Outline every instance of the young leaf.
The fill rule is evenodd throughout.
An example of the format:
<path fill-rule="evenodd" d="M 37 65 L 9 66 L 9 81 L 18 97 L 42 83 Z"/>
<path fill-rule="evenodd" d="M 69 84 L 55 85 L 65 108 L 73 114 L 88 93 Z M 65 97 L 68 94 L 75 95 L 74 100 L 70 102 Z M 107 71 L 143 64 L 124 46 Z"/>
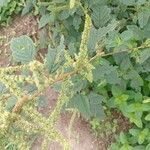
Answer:
<path fill-rule="evenodd" d="M 138 143 L 141 144 L 145 141 L 146 137 L 148 136 L 149 130 L 148 128 L 144 128 L 140 133 L 138 139 Z"/>
<path fill-rule="evenodd" d="M 37 52 L 34 44 L 31 38 L 25 35 L 22 35 L 22 36 L 15 38 L 12 39 L 10 43 L 10 47 L 12 51 L 12 55 L 14 60 L 17 62 L 21 62 L 23 64 L 29 63 L 31 61 L 35 58 L 36 54 L 36 52 Z"/>
<path fill-rule="evenodd" d="M 143 127 L 143 123 L 141 118 L 141 114 L 140 116 L 138 115 L 136 114 L 138 113 L 129 113 L 128 115 L 131 122 L 135 123 L 139 128 L 142 128 Z"/>
<path fill-rule="evenodd" d="M 75 1 L 77 0 L 70 0 L 70 9 L 72 9 L 75 5 Z"/>
<path fill-rule="evenodd" d="M 50 22 L 54 22 L 54 16 L 50 14 L 45 14 L 47 15 L 44 15 L 40 18 L 39 23 L 39 29 L 43 27 Z"/>

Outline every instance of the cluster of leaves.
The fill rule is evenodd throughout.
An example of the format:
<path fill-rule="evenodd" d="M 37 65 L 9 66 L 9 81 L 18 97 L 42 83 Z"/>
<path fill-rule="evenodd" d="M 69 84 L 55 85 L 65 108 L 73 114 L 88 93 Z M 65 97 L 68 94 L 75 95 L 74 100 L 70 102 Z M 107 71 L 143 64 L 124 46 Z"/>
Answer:
<path fill-rule="evenodd" d="M 80 51 L 78 55 L 76 55 L 76 60 L 72 59 L 65 49 L 64 40 L 63 36 L 61 39 L 60 44 L 56 49 L 58 49 L 58 52 L 54 58 L 54 62 L 50 63 L 52 57 L 46 57 L 43 63 L 34 60 L 37 53 L 36 49 L 33 42 L 29 37 L 25 36 L 20 36 L 22 37 L 12 39 L 11 46 L 12 54 L 14 61 L 22 63 L 21 65 L 12 67 L 2 68 L 0 69 L 1 93 L 2 91 L 0 107 L 1 122 L 1 126 L 0 135 L 5 138 L 3 139 L 1 137 L 0 141 L 2 149 L 5 149 L 6 145 L 5 140 L 3 140 L 8 138 L 9 142 L 10 142 L 16 145 L 18 149 L 29 149 L 30 145 L 28 144 L 27 140 L 31 135 L 35 134 L 39 134 L 45 137 L 42 148 L 45 149 L 50 140 L 54 140 L 58 142 L 63 146 L 65 150 L 70 150 L 70 145 L 66 140 L 61 133 L 55 129 L 55 124 L 59 117 L 62 108 L 69 100 L 73 94 L 73 90 L 72 88 L 73 84 L 71 80 L 71 75 L 81 74 L 81 76 L 92 82 L 92 66 L 88 60 L 87 49 L 87 43 L 89 36 L 91 24 L 91 20 L 90 16 L 86 12 L 85 17 L 85 22 L 84 29 L 82 35 L 80 47 Z M 31 100 L 36 100 L 43 92 L 47 88 L 60 81 L 63 81 L 61 85 L 61 89 L 56 106 L 50 115 L 47 119 L 40 114 L 36 109 L 34 101 Z M 63 64 L 57 66 L 55 72 L 49 74 L 54 68 L 57 63 Z M 32 87 L 35 86 L 31 93 L 29 86 Z M 19 135 L 15 133 L 18 131 L 18 130 L 22 131 Z M 71 69 L 71 65 L 72 66 L 71 62 L 75 63 Z M 83 62 L 87 65 L 82 65 L 81 62 Z M 56 51 L 53 49 L 51 49 L 51 52 Z M 10 101 L 4 101 L 7 99 Z"/>
<path fill-rule="evenodd" d="M 0 145 L 1 149 L 9 149 L 12 145 L 16 146 L 16 149 L 21 149 L 26 150 L 30 149 L 31 142 L 27 142 L 30 140 L 30 137 L 34 137 L 34 135 L 42 135 L 46 138 L 42 147 L 45 149 L 45 144 L 49 143 L 49 140 L 54 140 L 60 143 L 64 148 L 64 149 L 69 150 L 69 145 L 65 138 L 54 128 L 56 122 L 59 117 L 62 106 L 68 101 L 71 96 L 71 89 L 72 84 L 69 78 L 63 78 L 64 82 L 62 83 L 61 88 L 60 94 L 56 106 L 48 118 L 46 118 L 36 110 L 37 101 L 32 101 L 39 99 L 44 90 L 51 85 L 60 80 L 61 80 L 61 76 L 57 75 L 57 77 L 53 76 L 51 77 L 48 73 L 47 65 L 46 60 L 43 64 L 35 60 L 34 60 L 36 53 L 36 49 L 33 42 L 30 38 L 26 36 L 22 36 L 22 37 L 11 40 L 11 47 L 13 55 L 14 60 L 17 60 L 22 63 L 22 65 L 13 67 L 1 68 L 0 71 L 0 85 L 1 93 L 0 100 L 1 98 L 0 105 L 0 114 L 1 118 L 0 123 L 1 128 L 0 131 Z M 21 53 L 17 53 L 18 47 L 21 51 Z"/>
<path fill-rule="evenodd" d="M 93 118 L 90 122 L 92 129 L 97 137 L 100 137 L 110 139 L 112 138 L 112 136 L 116 135 L 117 128 L 118 126 L 117 121 L 116 119 L 108 118 L 110 119 L 105 119 L 102 121 L 97 120 L 99 119 Z"/>
<path fill-rule="evenodd" d="M 38 2 L 35 0 L 27 0 L 26 5 L 22 13 L 25 14 L 33 10 L 35 15 L 39 14 L 41 17 L 39 21 L 39 27 L 44 33 L 48 23 L 50 27 L 49 31 L 51 34 L 47 40 L 42 36 L 46 34 L 41 34 L 41 44 L 45 43 L 44 47 L 48 47 L 48 52 L 44 61 L 49 74 L 57 81 L 62 81 L 63 78 L 70 78 L 73 92 L 69 98 L 70 100 L 66 106 L 65 104 L 65 109 L 78 109 L 82 116 L 87 119 L 95 118 L 100 119 L 104 117 L 103 103 L 108 109 L 115 108 L 121 111 L 124 116 L 127 117 L 134 126 L 127 134 L 121 133 L 116 143 L 112 145 L 110 149 L 114 150 L 141 149 L 149 150 L 150 136 L 149 122 L 150 120 L 150 51 L 150 0 L 115 0 L 111 1 L 107 0 L 66 0 L 55 0 Z M 12 54 L 14 61 L 19 62 L 26 65 L 35 59 L 38 50 L 35 47 L 30 37 L 22 36 L 11 41 Z M 35 72 L 34 80 L 39 90 L 43 88 L 39 86 L 43 83 L 43 79 L 37 78 L 37 73 L 35 68 Z M 54 89 L 59 91 L 62 90 L 61 82 L 58 82 L 52 86 Z M 90 30 L 83 34 L 84 22 L 85 22 Z M 92 26 L 89 19 L 87 24 L 85 14 L 89 13 L 92 22 Z M 61 110 L 62 103 L 60 103 L 59 108 L 56 107 L 57 113 Z M 16 105 L 16 101 L 10 100 L 12 106 Z M 30 75 L 27 71 L 22 73 L 26 75 Z M 38 90 L 34 86 L 34 90 Z"/>
<path fill-rule="evenodd" d="M 143 149 L 150 146 L 148 146 L 150 140 L 145 138 L 149 136 L 149 111 L 150 113 L 149 103 L 143 103 L 144 100 L 149 98 L 150 94 L 149 79 L 150 49 L 150 40 L 149 42 L 150 34 L 150 1 L 146 0 L 130 1 L 123 0 L 107 1 L 106 0 L 100 1 L 99 0 L 91 1 L 84 1 L 76 1 L 71 10 L 69 8 L 71 3 L 64 1 L 58 2 L 58 4 L 53 2 L 49 5 L 45 7 L 45 13 L 39 21 L 39 28 L 43 28 L 48 23 L 52 26 L 56 27 L 51 29 L 54 36 L 53 39 L 57 39 L 59 32 L 64 34 L 66 42 L 65 44 L 68 45 L 68 50 L 72 57 L 74 57 L 74 52 L 78 53 L 78 49 L 80 41 L 80 31 L 82 31 L 83 25 L 83 11 L 80 5 L 86 7 L 91 15 L 93 25 L 88 43 L 88 50 L 89 56 L 99 53 L 102 48 L 104 52 L 109 54 L 103 59 L 101 59 L 94 63 L 93 78 L 94 80 L 92 84 L 78 77 L 74 78 L 75 85 L 77 85 L 76 93 L 68 105 L 69 108 L 77 108 L 82 115 L 87 119 L 94 117 L 101 118 L 105 115 L 102 107 L 102 103 L 107 105 L 108 108 L 116 108 L 120 110 L 125 117 L 129 118 L 130 122 L 135 124 L 136 131 L 138 132 L 146 129 L 147 133 L 143 136 L 143 142 L 139 144 L 137 137 L 129 133 L 130 137 L 135 139 L 133 140 L 128 139 L 129 143 L 127 142 L 118 145 L 113 149 L 126 149 L 128 146 L 132 149 L 142 145 Z M 60 6 L 60 9 L 55 9 L 55 5 Z M 117 53 L 110 56 L 109 53 Z M 51 16 L 49 21 L 47 15 Z"/>
<path fill-rule="evenodd" d="M 14 0 L 16 1 L 10 0 L 0 0 L 0 26 L 5 26 L 9 24 L 10 24 L 10 23 L 12 19 L 12 15 L 17 14 L 23 9 L 24 1 L 25 0 Z"/>

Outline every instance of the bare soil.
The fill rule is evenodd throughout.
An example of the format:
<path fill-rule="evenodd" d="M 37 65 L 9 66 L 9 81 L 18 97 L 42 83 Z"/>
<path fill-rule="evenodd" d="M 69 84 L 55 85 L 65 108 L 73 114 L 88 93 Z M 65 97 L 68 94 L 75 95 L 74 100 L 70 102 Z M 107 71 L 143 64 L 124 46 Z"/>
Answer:
<path fill-rule="evenodd" d="M 68 128 L 71 116 L 71 114 L 66 113 L 62 113 L 60 118 L 57 124 L 57 129 L 61 131 L 63 134 L 68 140 L 71 145 L 72 149 L 73 150 L 107 150 L 110 144 L 114 139 L 113 135 L 111 138 L 99 138 L 95 137 L 88 123 L 80 117 L 76 117 L 75 121 L 74 122 L 70 138 L 69 140 L 68 135 Z M 21 35 L 30 35 L 33 39 L 35 34 L 36 35 L 38 31 L 36 18 L 30 15 L 26 15 L 28 16 L 20 17 L 20 16 L 15 19 L 11 26 L 0 29 L 0 37 L 2 37 L 2 40 L 0 40 L 0 67 L 9 66 L 11 62 L 11 53 L 9 45 L 11 38 L 20 36 Z M 50 88 L 45 91 L 45 95 L 47 99 L 47 106 L 38 108 L 38 111 L 42 113 L 46 116 L 49 114 L 56 103 L 57 99 L 59 93 L 56 92 L 52 89 Z M 113 114 L 115 119 L 116 117 L 119 123 L 119 127 L 118 132 L 120 132 L 120 130 L 124 130 L 124 131 L 128 130 L 129 126 L 128 120 L 125 119 L 117 112 L 115 110 Z M 35 141 L 32 146 L 31 150 L 40 150 L 41 147 L 42 137 L 38 137 Z M 53 142 L 49 144 L 49 150 L 62 150 L 62 149 L 58 143 L 54 142 Z"/>

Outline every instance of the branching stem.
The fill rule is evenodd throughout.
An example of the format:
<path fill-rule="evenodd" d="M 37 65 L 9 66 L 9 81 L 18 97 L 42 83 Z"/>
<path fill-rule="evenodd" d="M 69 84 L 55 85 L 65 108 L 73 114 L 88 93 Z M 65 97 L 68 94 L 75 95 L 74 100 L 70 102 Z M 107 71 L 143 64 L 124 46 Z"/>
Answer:
<path fill-rule="evenodd" d="M 24 104 L 31 100 L 33 100 L 41 94 L 43 92 L 39 91 L 41 92 L 36 92 L 35 94 L 31 96 L 25 95 L 19 100 L 18 101 L 14 107 L 12 111 L 12 112 L 17 113 L 19 113 L 21 110 Z M 113 52 L 105 54 L 104 52 L 101 52 L 96 55 L 89 60 L 89 62 L 93 62 L 95 60 L 100 57 L 105 57 L 121 53 L 128 52 L 128 53 L 134 50 L 132 49 L 127 49 L 129 50 L 125 50 Z M 52 86 L 55 82 L 56 83 L 66 80 L 67 78 L 75 75 L 78 74 L 78 71 L 73 71 L 71 72 L 65 73 L 60 76 L 57 76 L 59 77 L 55 79 L 51 84 Z M 50 85 L 47 85 L 48 88 Z M 139 49 L 141 48 L 140 46 Z"/>

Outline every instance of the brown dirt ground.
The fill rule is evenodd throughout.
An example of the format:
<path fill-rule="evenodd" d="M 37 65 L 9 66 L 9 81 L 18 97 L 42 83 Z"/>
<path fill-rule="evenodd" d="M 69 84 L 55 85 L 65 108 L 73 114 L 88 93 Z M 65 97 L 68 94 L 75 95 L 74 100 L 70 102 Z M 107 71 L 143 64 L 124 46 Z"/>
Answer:
<path fill-rule="evenodd" d="M 9 41 L 10 43 L 11 38 L 16 37 L 22 35 L 28 35 L 34 38 L 38 31 L 36 18 L 30 15 L 26 15 L 28 16 L 21 17 L 17 17 L 14 21 L 11 26 L 4 28 L 0 29 L 0 37 L 4 37 L 3 38 L 2 42 L 0 39 L 0 67 L 2 67 L 10 65 L 11 54 L 9 46 Z M 73 128 L 69 142 L 72 146 L 72 150 L 107 150 L 109 145 L 114 138 L 113 137 L 109 138 L 96 138 L 92 132 L 91 131 L 89 124 L 80 117 L 81 118 L 76 118 L 74 124 L 73 123 Z M 48 105 L 46 107 L 40 108 L 39 109 L 40 112 L 46 115 L 49 114 L 50 111 L 57 101 L 58 93 L 53 90 L 50 88 L 45 91 L 46 98 L 47 96 L 47 101 Z M 70 121 L 71 115 L 71 114 L 66 113 L 62 113 L 57 125 L 58 130 L 60 130 L 67 139 L 68 137 L 68 126 Z M 129 125 L 127 120 L 123 118 L 120 114 L 115 111 L 114 111 L 113 115 L 116 117 L 113 117 L 118 119 L 120 129 L 118 129 L 118 131 L 122 130 L 126 131 L 128 129 Z M 42 139 L 40 136 L 33 144 L 31 150 L 40 150 Z M 59 150 L 63 149 L 58 145 L 60 144 L 53 142 L 55 143 L 50 143 L 49 148 L 49 150 Z"/>

